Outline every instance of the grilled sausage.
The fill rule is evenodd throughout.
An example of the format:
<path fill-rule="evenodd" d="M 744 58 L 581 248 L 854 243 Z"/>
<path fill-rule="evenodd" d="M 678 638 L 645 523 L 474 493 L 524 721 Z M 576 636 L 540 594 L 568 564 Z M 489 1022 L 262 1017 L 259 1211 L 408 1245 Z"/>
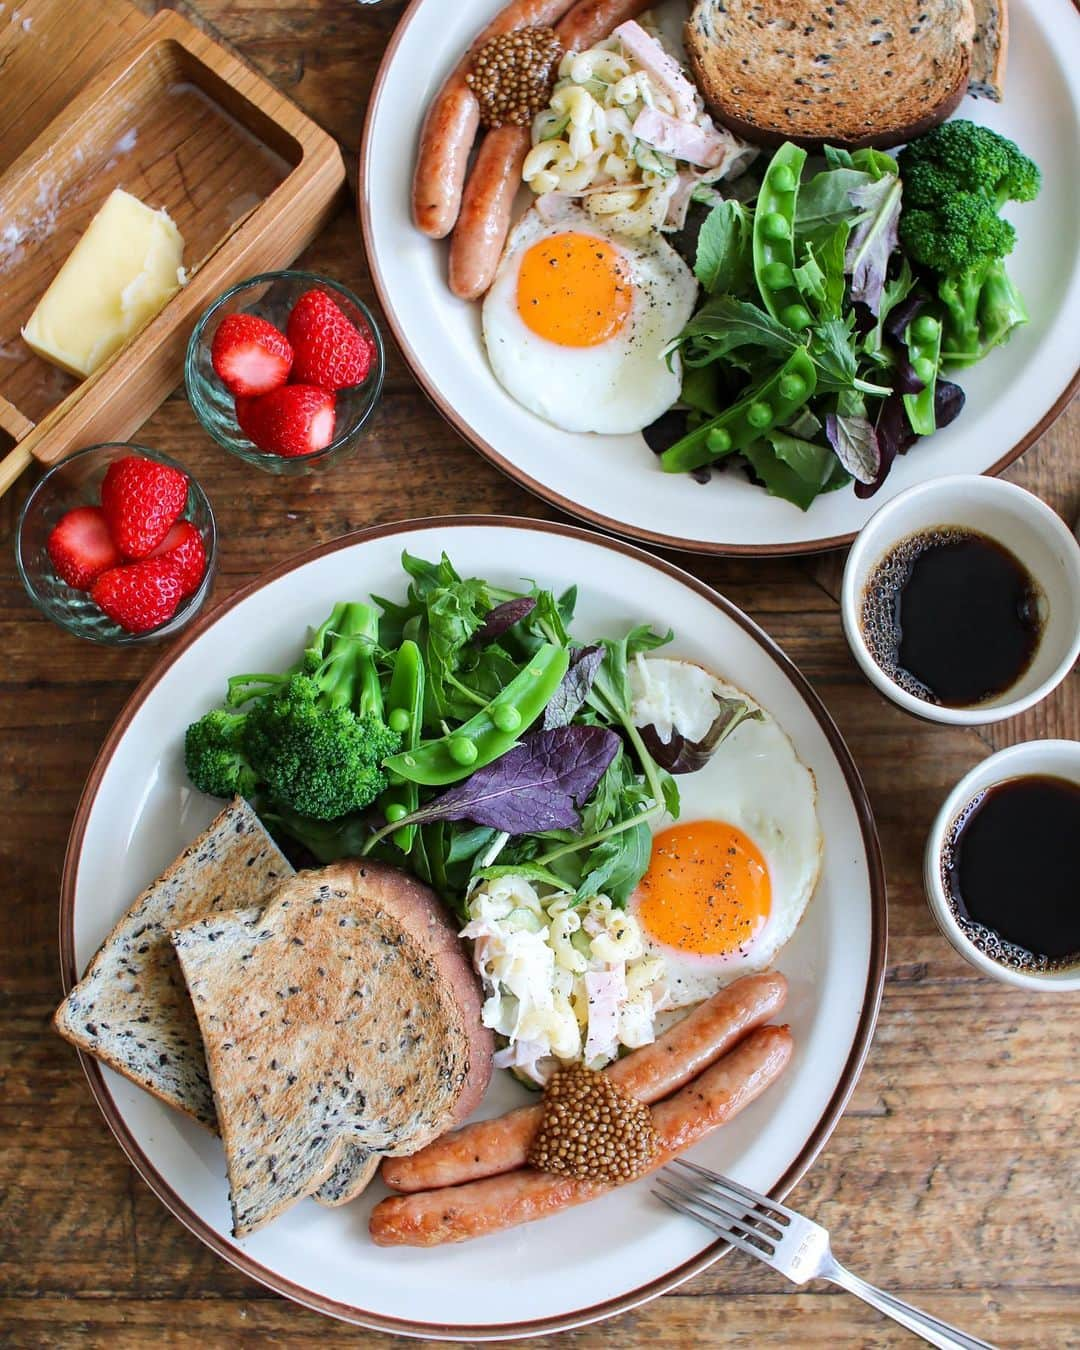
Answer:
<path fill-rule="evenodd" d="M 530 130 L 514 124 L 488 130 L 482 141 L 462 197 L 460 213 L 451 239 L 448 273 L 449 285 L 454 296 L 468 300 L 477 299 L 487 291 L 494 277 L 509 230 L 514 199 L 521 184 L 523 163 L 530 146 Z"/>
<path fill-rule="evenodd" d="M 459 1186 L 391 1197 L 376 1204 L 370 1219 L 370 1234 L 377 1245 L 431 1246 L 468 1240 L 544 1217 L 559 1210 L 593 1199 L 614 1188 L 608 1183 L 582 1180 L 525 1168 L 511 1173 Z M 769 1026 L 756 1029 L 728 1054 L 670 1098 L 650 1109 L 661 1147 L 649 1170 L 654 1170 L 733 1117 L 775 1081 L 790 1059 L 793 1044 L 789 1028 Z"/>
<path fill-rule="evenodd" d="M 490 39 L 525 27 L 554 25 L 571 7 L 575 0 L 512 0 L 477 37 L 451 73 L 429 107 L 421 131 L 413 184 L 413 217 L 417 228 L 432 238 L 444 238 L 454 226 L 459 213 L 468 160 L 479 125 L 479 105 L 466 80 L 474 53 Z"/>
<path fill-rule="evenodd" d="M 478 299 L 491 286 L 509 230 L 514 198 L 521 183 L 523 162 L 531 143 L 527 128 L 507 126 L 489 131 L 484 138 L 461 199 L 461 208 L 451 241 L 449 276 L 450 290 L 461 299 Z M 646 0 L 579 0 L 555 29 L 566 51 L 585 49 L 606 37 L 619 24 L 638 15 L 649 6 Z"/>
<path fill-rule="evenodd" d="M 784 1005 L 788 983 L 778 972 L 747 975 L 716 993 L 651 1043 L 612 1063 L 604 1072 L 626 1093 L 650 1105 L 673 1093 L 728 1051 L 742 1036 L 776 1016 Z M 381 1178 L 395 1190 L 410 1192 L 450 1186 L 524 1167 L 529 1146 L 539 1126 L 543 1108 L 528 1105 L 497 1118 L 481 1121 L 440 1137 L 410 1157 L 384 1159 Z"/>

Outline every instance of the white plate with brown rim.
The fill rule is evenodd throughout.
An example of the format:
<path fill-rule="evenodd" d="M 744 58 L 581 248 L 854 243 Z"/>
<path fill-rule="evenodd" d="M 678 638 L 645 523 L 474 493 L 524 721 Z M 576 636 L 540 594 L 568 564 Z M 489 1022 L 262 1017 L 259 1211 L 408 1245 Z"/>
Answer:
<path fill-rule="evenodd" d="M 694 1149 L 693 1157 L 780 1198 L 810 1165 L 837 1122 L 858 1076 L 875 1024 L 884 966 L 886 921 L 882 862 L 868 802 L 852 760 L 832 720 L 799 672 L 762 630 L 703 583 L 629 545 L 564 524 L 477 516 L 382 525 L 322 546 L 275 568 L 196 623 L 159 662 L 129 700 L 101 750 L 80 801 L 69 844 L 62 885 L 60 944 L 64 988 L 69 988 L 133 897 L 207 824 L 220 805 L 192 790 L 184 775 L 182 745 L 185 725 L 220 700 L 227 675 L 241 669 L 279 669 L 294 657 L 307 627 L 339 600 L 404 592 L 401 550 L 432 557 L 445 549 L 462 572 L 512 586 L 524 573 L 556 589 L 580 585 L 575 632 L 583 636 L 616 633 L 643 621 L 676 633 L 670 652 L 702 662 L 746 689 L 775 715 L 816 777 L 824 850 L 820 883 L 800 928 L 777 962 L 792 989 L 784 1017 L 792 1027 L 797 1049 L 785 1076 L 739 1118 Z M 223 1153 L 218 1139 L 93 1060 L 82 1059 L 89 1083 L 107 1121 L 131 1161 L 166 1206 L 210 1248 L 258 1281 L 316 1310 L 383 1331 L 477 1342 L 570 1328 L 617 1313 L 665 1292 L 709 1265 L 726 1249 L 697 1226 L 668 1212 L 640 1181 L 569 1213 L 472 1243 L 425 1250 L 375 1248 L 367 1234 L 367 1215 L 382 1185 L 339 1210 L 304 1201 L 246 1241 L 231 1238 Z M 479 1113 L 498 1114 L 528 1097 L 524 1088 L 500 1071 Z"/>
<path fill-rule="evenodd" d="M 411 179 L 422 114 L 451 67 L 504 0 L 412 0 L 393 36 L 375 81 L 362 143 L 358 194 L 360 219 L 374 282 L 392 332 L 422 388 L 461 435 L 511 478 L 558 507 L 593 524 L 652 544 L 704 553 L 766 555 L 812 552 L 848 544 L 876 508 L 906 487 L 948 473 L 999 473 L 1035 441 L 1066 406 L 1080 379 L 1080 233 L 1080 20 L 1070 0 L 1012 0 L 1005 102 L 966 98 L 956 112 L 1013 138 L 1043 168 L 1044 186 L 1036 202 L 1005 209 L 1018 228 L 1018 242 L 1008 266 L 1027 302 L 1032 321 L 999 350 L 959 378 L 969 401 L 957 421 L 898 460 L 881 490 L 871 500 L 859 500 L 850 487 L 819 497 L 805 513 L 730 470 L 701 485 L 684 475 L 665 475 L 640 435 L 606 436 L 559 431 L 517 404 L 494 378 L 481 339 L 479 306 L 455 299 L 446 286 L 447 241 L 433 241 L 414 229 L 410 216 Z M 685 13 L 685 0 L 668 0 L 656 9 Z M 524 211 L 532 195 L 522 189 L 516 212 Z"/>

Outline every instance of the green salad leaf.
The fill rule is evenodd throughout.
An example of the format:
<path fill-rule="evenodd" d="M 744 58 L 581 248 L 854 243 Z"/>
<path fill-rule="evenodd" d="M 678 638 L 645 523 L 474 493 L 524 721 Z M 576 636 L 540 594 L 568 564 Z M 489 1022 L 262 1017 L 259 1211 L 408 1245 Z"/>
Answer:
<path fill-rule="evenodd" d="M 698 239 L 694 270 L 696 278 L 708 294 L 739 293 L 751 282 L 753 267 L 752 238 L 753 212 L 739 201 L 725 200 L 715 206 L 703 223 Z"/>

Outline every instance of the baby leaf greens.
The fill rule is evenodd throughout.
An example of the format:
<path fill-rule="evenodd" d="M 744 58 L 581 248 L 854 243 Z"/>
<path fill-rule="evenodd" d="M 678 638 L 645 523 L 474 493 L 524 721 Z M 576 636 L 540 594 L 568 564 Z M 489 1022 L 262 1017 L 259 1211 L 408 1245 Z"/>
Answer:
<path fill-rule="evenodd" d="M 644 625 L 582 645 L 571 636 L 577 589 L 559 595 L 529 582 L 516 592 L 458 572 L 446 555 L 433 562 L 404 553 L 405 594 L 400 598 L 374 597 L 379 612 L 365 605 L 338 606 L 326 624 L 309 637 L 305 662 L 320 670 L 326 642 L 337 643 L 344 654 L 328 668 L 351 676 L 335 682 L 335 717 L 385 717 L 368 793 L 315 816 L 250 772 L 234 730 L 238 714 L 216 711 L 200 721 L 218 736 L 199 782 L 207 791 L 249 791 L 269 828 L 288 846 L 305 850 L 297 862 L 371 854 L 408 867 L 463 912 L 470 886 L 481 878 L 513 874 L 567 890 L 581 900 L 602 892 L 623 905 L 648 866 L 652 826 L 665 814 L 678 816 L 679 794 L 669 770 L 712 748 L 746 710 L 724 707 L 702 745 L 651 746 L 633 722 L 630 662 L 671 640 Z M 232 701 L 271 697 L 292 677 L 288 674 L 236 677 L 230 684 Z"/>
<path fill-rule="evenodd" d="M 911 143 L 897 158 L 880 150 L 826 148 L 815 162 L 791 142 L 779 147 L 764 166 L 755 200 L 745 189 L 753 174 L 739 180 L 739 200 L 718 200 L 698 230 L 694 270 L 704 298 L 675 344 L 683 361 L 682 422 L 673 414 L 645 431 L 666 472 L 689 472 L 707 482 L 710 464 L 738 465 L 769 492 L 806 510 L 818 495 L 855 481 L 857 495 L 869 496 L 881 486 L 897 454 L 949 423 L 962 407 L 962 396 L 941 372 L 977 362 L 1027 319 L 1026 308 L 1002 265 L 1016 232 L 998 213 L 1005 201 L 1031 201 L 1040 187 L 1039 171 L 1013 143 L 982 127 L 955 119 Z M 789 371 L 797 352 L 811 363 L 814 379 L 797 402 Z M 777 375 L 787 374 L 788 395 L 777 398 Z"/>

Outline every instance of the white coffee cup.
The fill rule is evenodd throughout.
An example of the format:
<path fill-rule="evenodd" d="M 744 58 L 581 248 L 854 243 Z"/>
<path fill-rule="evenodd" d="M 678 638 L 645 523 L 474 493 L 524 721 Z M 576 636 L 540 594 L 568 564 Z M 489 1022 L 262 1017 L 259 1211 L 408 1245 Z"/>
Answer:
<path fill-rule="evenodd" d="M 849 553 L 843 577 L 841 611 L 846 639 L 863 673 L 889 700 L 922 719 L 956 725 L 980 725 L 1002 720 L 1026 710 L 1048 695 L 1068 674 L 1080 654 L 1080 544 L 1059 516 L 1039 498 L 1008 481 L 975 475 L 955 475 L 914 486 L 886 503 L 863 527 Z M 972 707 L 948 707 L 923 700 L 904 689 L 874 660 L 864 636 L 861 621 L 865 588 L 877 566 L 902 540 L 937 527 L 960 527 L 980 532 L 1009 550 L 1026 568 L 1041 590 L 1045 608 L 1043 629 L 1035 655 L 1021 678 L 1005 692 Z"/>
<path fill-rule="evenodd" d="M 1080 784 L 1080 741 L 1047 740 L 1026 742 L 1007 748 L 988 757 L 961 779 L 947 797 L 930 830 L 924 857 L 924 884 L 929 907 L 942 932 L 956 950 L 976 968 L 1004 982 L 1029 989 L 1059 991 L 1080 990 L 1080 965 L 1061 970 L 1023 970 L 1007 965 L 987 954 L 960 924 L 949 900 L 943 868 L 943 855 L 954 826 L 971 802 L 990 787 L 1018 777 L 1049 776 Z"/>

